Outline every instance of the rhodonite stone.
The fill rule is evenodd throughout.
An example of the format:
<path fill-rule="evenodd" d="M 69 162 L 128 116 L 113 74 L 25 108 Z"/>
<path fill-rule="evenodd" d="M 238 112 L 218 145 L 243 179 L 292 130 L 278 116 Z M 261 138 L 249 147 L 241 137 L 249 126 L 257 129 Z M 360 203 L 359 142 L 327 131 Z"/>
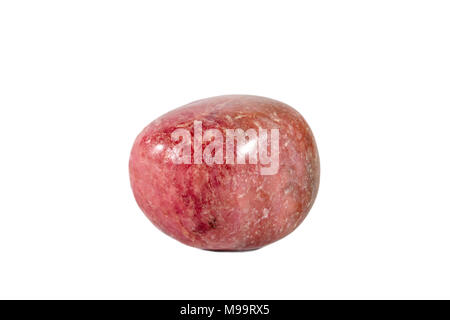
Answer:
<path fill-rule="evenodd" d="M 138 135 L 133 146 L 129 163 L 131 184 L 137 203 L 153 224 L 165 233 L 187 245 L 210 250 L 247 250 L 256 249 L 280 239 L 292 232 L 305 218 L 312 206 L 319 187 L 319 158 L 313 134 L 302 116 L 290 106 L 275 100 L 255 96 L 231 95 L 210 98 L 193 102 L 170 112 L 153 121 Z"/>

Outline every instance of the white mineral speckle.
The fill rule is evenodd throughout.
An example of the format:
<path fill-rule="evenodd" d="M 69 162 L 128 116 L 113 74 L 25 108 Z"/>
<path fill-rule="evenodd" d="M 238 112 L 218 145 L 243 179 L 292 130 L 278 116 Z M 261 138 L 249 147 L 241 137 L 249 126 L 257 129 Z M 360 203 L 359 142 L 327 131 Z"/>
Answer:
<path fill-rule="evenodd" d="M 292 185 L 290 185 L 284 189 L 284 194 L 288 194 L 292 192 L 293 190 L 293 189 Z"/>

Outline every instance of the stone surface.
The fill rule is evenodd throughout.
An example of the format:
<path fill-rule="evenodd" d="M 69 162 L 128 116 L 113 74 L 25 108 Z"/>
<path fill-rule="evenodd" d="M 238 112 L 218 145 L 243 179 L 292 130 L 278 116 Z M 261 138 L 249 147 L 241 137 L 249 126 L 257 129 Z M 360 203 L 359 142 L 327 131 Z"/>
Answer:
<path fill-rule="evenodd" d="M 131 184 L 137 203 L 149 219 L 163 232 L 187 245 L 210 250 L 247 250 L 256 249 L 280 239 L 292 232 L 304 219 L 312 206 L 319 187 L 319 159 L 315 142 L 309 126 L 297 111 L 285 104 L 271 99 L 253 96 L 231 95 L 210 98 L 194 102 L 169 112 L 151 123 L 139 134 L 132 149 L 129 165 Z M 256 133 L 257 137 L 251 134 L 243 141 L 233 140 L 227 132 L 239 128 L 248 133 Z M 277 141 L 279 148 L 278 167 L 275 156 Z M 265 129 L 267 133 L 267 148 L 264 148 Z M 189 141 L 183 140 L 184 134 L 189 133 Z M 220 133 L 222 133 L 223 148 L 217 143 L 221 141 Z M 278 141 L 270 139 L 276 138 L 276 129 L 278 129 Z M 262 152 L 267 149 L 267 156 Z M 268 161 L 269 154 L 272 160 Z"/>

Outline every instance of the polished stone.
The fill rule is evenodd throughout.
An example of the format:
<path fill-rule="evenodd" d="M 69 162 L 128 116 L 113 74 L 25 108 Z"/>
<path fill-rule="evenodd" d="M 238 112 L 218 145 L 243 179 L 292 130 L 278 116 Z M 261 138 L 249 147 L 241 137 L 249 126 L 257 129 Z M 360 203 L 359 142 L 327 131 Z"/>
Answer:
<path fill-rule="evenodd" d="M 228 95 L 199 100 L 169 112 L 152 122 L 138 135 L 132 150 L 129 165 L 131 184 L 137 203 L 146 215 L 160 230 L 187 245 L 210 250 L 247 250 L 256 249 L 280 239 L 292 232 L 304 219 L 313 205 L 319 187 L 319 158 L 313 134 L 302 116 L 294 109 L 283 103 L 263 97 L 239 95 Z"/>

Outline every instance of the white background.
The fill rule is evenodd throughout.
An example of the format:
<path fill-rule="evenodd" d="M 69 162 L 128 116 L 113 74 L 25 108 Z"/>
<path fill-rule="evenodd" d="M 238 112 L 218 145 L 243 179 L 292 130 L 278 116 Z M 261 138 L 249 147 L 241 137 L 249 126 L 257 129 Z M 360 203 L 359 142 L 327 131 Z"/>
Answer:
<path fill-rule="evenodd" d="M 446 1 L 232 1 L 110 1 L 1 1 L 0 12 L 0 298 L 185 298 L 313 299 L 318 298 L 450 298 L 450 207 L 449 203 L 450 155 L 450 3 Z M 302 113 L 314 131 L 321 156 L 322 176 L 318 198 L 306 221 L 288 237 L 260 250 L 243 253 L 216 253 L 187 247 L 159 232 L 137 207 L 129 186 L 128 155 L 135 137 L 151 120 L 176 107 L 200 98 L 233 93 L 263 95 L 288 103 Z"/>

